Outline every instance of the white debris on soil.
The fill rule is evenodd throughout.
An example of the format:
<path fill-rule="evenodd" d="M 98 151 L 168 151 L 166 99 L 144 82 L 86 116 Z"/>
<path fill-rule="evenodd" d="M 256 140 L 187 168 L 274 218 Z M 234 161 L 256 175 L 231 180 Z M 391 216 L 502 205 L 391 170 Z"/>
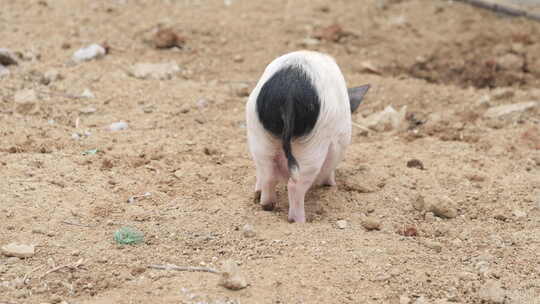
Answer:
<path fill-rule="evenodd" d="M 231 260 L 226 260 L 223 264 L 221 273 L 222 277 L 220 283 L 223 287 L 233 290 L 239 290 L 244 288 L 248 286 L 246 279 L 241 272 L 239 268 L 235 262 Z"/>
<path fill-rule="evenodd" d="M 141 79 L 147 79 L 168 80 L 173 78 L 177 74 L 182 70 L 175 62 L 169 62 L 167 63 L 138 63 L 133 66 L 130 73 L 133 77 Z"/>
<path fill-rule="evenodd" d="M 120 122 L 116 122 L 109 125 L 108 128 L 109 131 L 117 131 L 126 130 L 128 127 L 128 123 L 121 121 Z"/>
<path fill-rule="evenodd" d="M 242 228 L 242 232 L 245 237 L 250 238 L 255 236 L 256 234 L 256 233 L 253 226 L 250 224 L 245 224 Z"/>
<path fill-rule="evenodd" d="M 42 78 L 41 83 L 47 85 L 51 83 L 62 79 L 62 76 L 58 70 L 54 69 L 49 69 L 51 70 L 48 70 L 44 73 Z"/>
<path fill-rule="evenodd" d="M 363 126 L 374 130 L 379 131 L 399 130 L 404 124 L 405 117 L 407 112 L 407 106 L 403 106 L 399 111 L 396 111 L 391 105 L 386 107 L 383 111 L 372 114 L 365 118 L 358 121 L 359 124 Z"/>
<path fill-rule="evenodd" d="M 336 222 L 336 226 L 340 229 L 344 229 L 348 227 L 348 222 L 345 220 L 339 220 Z"/>
<path fill-rule="evenodd" d="M 10 257 L 26 258 L 31 257 L 35 254 L 35 247 L 34 245 L 30 245 L 15 243 L 11 243 L 1 247 L 0 249 L 3 255 Z"/>
<path fill-rule="evenodd" d="M 493 107 L 487 110 L 484 114 L 485 117 L 492 118 L 496 118 L 500 117 L 516 112 L 522 112 L 535 107 L 539 105 L 540 103 L 538 102 L 533 101 L 529 102 L 525 102 L 512 104 L 508 105 L 504 105 Z"/>
<path fill-rule="evenodd" d="M 72 58 L 75 62 L 79 62 L 86 61 L 99 58 L 105 56 L 106 52 L 105 48 L 98 44 L 92 44 L 88 46 L 78 50 L 73 54 Z"/>
<path fill-rule="evenodd" d="M 89 89 L 88 88 L 84 89 L 84 90 L 80 96 L 83 98 L 91 99 L 96 97 L 95 96 L 94 93 Z"/>

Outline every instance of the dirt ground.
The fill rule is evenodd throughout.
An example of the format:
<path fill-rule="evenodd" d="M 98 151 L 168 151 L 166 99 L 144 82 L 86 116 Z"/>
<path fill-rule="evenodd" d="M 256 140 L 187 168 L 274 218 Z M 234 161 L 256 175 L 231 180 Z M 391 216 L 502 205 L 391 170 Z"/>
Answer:
<path fill-rule="evenodd" d="M 418 0 L 337 1 L 155 0 L 77 1 L 67 0 L 0 1 L 0 46 L 15 52 L 18 65 L 8 65 L 9 75 L 0 78 L 0 247 L 13 242 L 37 246 L 33 257 L 22 259 L 0 255 L 0 303 L 490 303 L 540 303 L 540 106 L 497 117 L 485 116 L 486 111 L 501 105 L 540 100 L 540 23 L 520 18 L 509 18 L 457 2 Z M 288 224 L 285 186 L 280 185 L 278 209 L 267 213 L 252 201 L 256 171 L 247 151 L 244 112 L 246 96 L 270 60 L 286 52 L 306 48 L 334 55 L 350 86 L 370 83 L 372 88 L 354 117 L 353 141 L 337 174 L 337 188 L 312 188 L 306 199 L 307 224 Z M 219 268 L 227 258 L 236 261 L 249 286 L 236 292 L 220 286 L 218 274 L 148 269 L 152 263 Z M 361 128 L 362 119 L 391 105 L 397 109 L 407 105 L 406 125 L 399 130 Z M 182 71 L 168 79 L 137 79 L 128 73 L 135 63 L 177 63 Z M 149 41 L 158 27 L 171 28 L 186 39 L 182 48 L 155 49 Z M 105 57 L 76 64 L 70 61 L 74 52 L 91 43 L 106 43 L 111 48 Z M 445 218 L 414 208 L 421 199 L 432 204 L 451 200 L 458 216 Z M 127 225 L 144 232 L 144 242 L 136 245 L 118 245 L 113 238 L 114 231 Z M 380 230 L 366 230 L 362 224 L 367 216 L 380 223 Z M 29 101 L 16 100 L 17 94 L 30 88 L 37 96 Z M 129 124 L 126 130 L 111 132 L 106 127 L 121 120 Z M 244 237 L 243 225 L 253 224 L 255 237 Z M 44 77 L 53 70 L 61 74 L 58 79 Z M 95 96 L 78 98 L 86 88 Z M 424 168 L 406 165 L 412 158 Z M 344 230 L 337 227 L 338 220 L 346 220 Z M 151 193 L 128 203 L 129 197 Z"/>

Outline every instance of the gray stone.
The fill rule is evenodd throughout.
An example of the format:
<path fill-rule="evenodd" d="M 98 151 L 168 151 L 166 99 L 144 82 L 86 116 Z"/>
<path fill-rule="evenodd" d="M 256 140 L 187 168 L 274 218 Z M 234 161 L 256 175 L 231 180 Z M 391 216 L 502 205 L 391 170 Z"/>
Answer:
<path fill-rule="evenodd" d="M 1 247 L 0 249 L 2 253 L 6 256 L 11 257 L 25 258 L 32 257 L 35 253 L 35 249 L 34 245 L 30 245 L 15 243 L 11 243 L 9 244 Z"/>

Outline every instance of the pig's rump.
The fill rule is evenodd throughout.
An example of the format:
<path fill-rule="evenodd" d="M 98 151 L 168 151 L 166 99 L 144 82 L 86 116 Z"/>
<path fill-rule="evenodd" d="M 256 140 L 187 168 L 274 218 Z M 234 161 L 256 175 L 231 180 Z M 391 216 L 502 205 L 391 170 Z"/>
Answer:
<path fill-rule="evenodd" d="M 304 206 L 304 195 L 313 183 L 335 185 L 334 169 L 342 158 L 351 136 L 351 106 L 344 78 L 338 66 L 332 58 L 320 53 L 304 51 L 287 54 L 276 59 L 268 65 L 249 98 L 246 107 L 247 131 L 250 152 L 255 162 L 257 173 L 256 192 L 261 192 L 261 204 L 266 211 L 272 209 L 277 198 L 274 189 L 279 180 L 288 180 L 289 212 L 289 221 L 305 222 Z"/>

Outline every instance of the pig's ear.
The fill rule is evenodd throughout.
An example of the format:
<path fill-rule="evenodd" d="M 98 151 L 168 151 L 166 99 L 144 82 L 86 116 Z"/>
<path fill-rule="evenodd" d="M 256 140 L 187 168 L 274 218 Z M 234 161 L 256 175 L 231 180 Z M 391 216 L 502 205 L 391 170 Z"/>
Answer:
<path fill-rule="evenodd" d="M 371 86 L 368 84 L 365 85 L 359 87 L 349 88 L 348 87 L 348 92 L 350 103 L 351 113 L 354 113 L 355 111 L 361 103 L 363 98 Z"/>

